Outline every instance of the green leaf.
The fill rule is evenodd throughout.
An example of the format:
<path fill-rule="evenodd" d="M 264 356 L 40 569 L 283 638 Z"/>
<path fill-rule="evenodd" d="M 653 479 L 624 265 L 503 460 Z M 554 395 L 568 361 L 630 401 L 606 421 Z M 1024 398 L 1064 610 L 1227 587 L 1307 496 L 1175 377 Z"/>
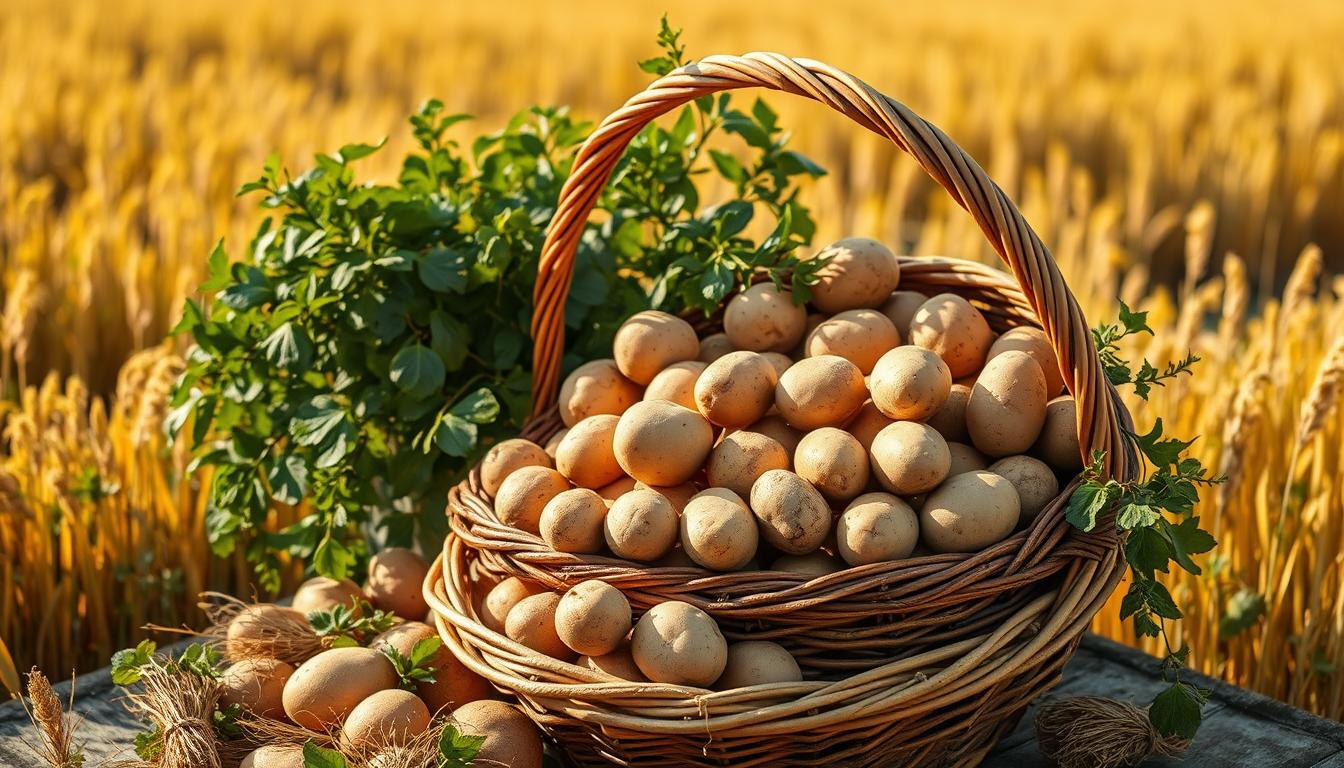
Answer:
<path fill-rule="evenodd" d="M 303 371 L 311 364 L 313 345 L 304 329 L 291 322 L 285 322 L 262 342 L 262 348 L 267 359 L 279 368 L 292 371 Z"/>
<path fill-rule="evenodd" d="M 1186 738 L 1193 738 L 1202 721 L 1202 708 L 1205 698 L 1198 690 L 1186 683 L 1178 681 L 1156 696 L 1149 709 L 1149 718 L 1156 731 L 1165 736 L 1180 736 Z"/>
<path fill-rule="evenodd" d="M 1183 452 L 1192 445 L 1194 441 L 1184 441 L 1173 439 L 1161 439 L 1163 434 L 1163 423 L 1161 418 L 1157 418 L 1148 434 L 1134 434 L 1134 442 L 1144 456 L 1156 467 L 1163 468 L 1176 464 Z"/>
<path fill-rule="evenodd" d="M 414 397 L 424 398 L 442 389 L 445 380 L 446 372 L 443 362 L 432 350 L 421 344 L 415 343 L 402 348 L 392 360 L 390 370 L 390 380 L 402 391 Z"/>
<path fill-rule="evenodd" d="M 349 768 L 346 759 L 337 751 L 320 747 L 310 740 L 304 743 L 302 750 L 304 768 Z"/>
<path fill-rule="evenodd" d="M 1092 481 L 1088 481 L 1079 485 L 1072 494 L 1066 506 L 1066 520 L 1075 527 L 1086 532 L 1093 530 L 1096 526 L 1098 517 L 1112 502 L 1118 494 L 1118 488 L 1113 481 L 1103 484 Z"/>
<path fill-rule="evenodd" d="M 467 768 L 477 756 L 485 741 L 485 736 L 465 735 L 459 732 L 453 724 L 445 724 L 442 729 L 439 740 L 438 749 L 438 768 Z"/>
<path fill-rule="evenodd" d="M 1167 572 L 1167 565 L 1171 558 L 1171 549 L 1166 539 L 1161 534 L 1149 527 L 1142 527 L 1132 530 L 1125 544 L 1126 561 L 1135 569 L 1151 578 L 1155 571 Z"/>
<path fill-rule="evenodd" d="M 1199 527 L 1199 517 L 1191 517 L 1174 526 L 1164 519 L 1159 522 L 1158 530 L 1170 544 L 1174 560 L 1187 572 L 1197 575 L 1203 571 L 1194 561 L 1191 556 L 1211 551 L 1216 545 L 1216 541 L 1210 534 Z"/>
<path fill-rule="evenodd" d="M 423 284 L 432 291 L 462 294 L 468 286 L 465 258 L 455 250 L 448 248 L 434 248 L 421 255 L 416 261 L 417 273 Z"/>
<path fill-rule="evenodd" d="M 1234 594 L 1229 600 L 1219 624 L 1219 639 L 1227 640 L 1240 634 L 1256 624 L 1266 612 L 1267 606 L 1264 596 L 1253 590 L 1243 588 Z"/>
<path fill-rule="evenodd" d="M 745 183 L 749 175 L 737 159 L 729 153 L 718 150 L 710 149 L 710 156 L 718 172 L 726 179 L 737 184 Z"/>
<path fill-rule="evenodd" d="M 352 162 L 363 158 L 374 153 L 383 147 L 386 143 L 387 139 L 385 137 L 375 144 L 355 143 L 344 145 L 338 150 L 338 154 L 342 161 L 346 163 Z"/>
<path fill-rule="evenodd" d="M 1123 300 L 1117 300 L 1120 306 L 1119 317 L 1120 322 L 1127 333 L 1136 333 L 1145 332 L 1153 336 L 1153 330 L 1148 326 L 1147 321 L 1148 312 L 1133 312 Z"/>
<path fill-rule="evenodd" d="M 1130 502 L 1122 505 L 1118 510 L 1116 522 L 1118 527 L 1124 530 L 1132 530 L 1138 528 L 1145 528 L 1154 524 L 1160 517 L 1159 511 L 1148 505 Z"/>
<path fill-rule="evenodd" d="M 308 492 L 308 472 L 304 459 L 299 455 L 291 453 L 284 456 L 274 463 L 267 476 L 267 481 L 271 489 L 271 497 L 284 504 L 297 505 Z"/>
<path fill-rule="evenodd" d="M 451 412 L 444 415 L 433 433 L 434 444 L 445 454 L 456 457 L 464 457 L 469 455 L 476 446 L 478 438 L 478 428 L 476 424 Z"/>
<path fill-rule="evenodd" d="M 355 561 L 354 553 L 341 542 L 328 535 L 322 539 L 315 551 L 312 560 L 312 566 L 318 574 L 339 580 L 347 578 L 352 571 Z"/>
<path fill-rule="evenodd" d="M 466 325 L 443 310 L 434 310 L 430 316 L 431 349 L 441 358 L 448 372 L 455 372 L 461 369 L 468 355 L 468 331 Z"/>
<path fill-rule="evenodd" d="M 119 686 L 128 686 L 138 682 L 141 678 L 143 668 L 150 664 L 157 649 L 156 643 L 149 640 L 143 640 L 133 648 L 117 651 L 113 656 L 111 662 L 111 676 L 113 683 Z"/>
<path fill-rule="evenodd" d="M 492 422 L 497 418 L 500 412 L 500 406 L 493 392 L 487 388 L 482 387 L 467 395 L 453 405 L 450 413 L 475 424 L 484 424 Z"/>

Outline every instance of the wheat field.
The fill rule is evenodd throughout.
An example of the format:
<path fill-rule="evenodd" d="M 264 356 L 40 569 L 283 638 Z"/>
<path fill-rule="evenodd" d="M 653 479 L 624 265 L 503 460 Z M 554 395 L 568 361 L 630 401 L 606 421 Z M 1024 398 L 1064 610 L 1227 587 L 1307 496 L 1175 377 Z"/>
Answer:
<path fill-rule="evenodd" d="M 157 426 L 182 349 L 164 338 L 199 278 L 209 249 L 221 236 L 238 251 L 259 221 L 251 204 L 232 195 L 272 150 L 297 169 L 315 152 L 387 136 L 390 149 L 368 160 L 370 175 L 386 177 L 409 140 L 403 119 L 426 96 L 473 115 L 481 133 L 530 103 L 569 103 L 582 117 L 599 118 L 648 81 L 634 62 L 649 55 L 661 5 L 608 1 L 312 3 L 8 0 L 0 8 L 0 379 L 3 447 L 0 463 L 0 668 L 88 669 L 101 664 L 146 624 L 193 622 L 193 594 L 204 587 L 249 592 L 247 565 L 212 560 L 202 532 L 203 476 L 187 477 L 183 450 L 166 445 Z M 1221 541 L 1200 576 L 1173 575 L 1169 583 L 1188 615 L 1178 631 L 1200 669 L 1334 718 L 1344 718 L 1344 429 L 1344 283 L 1334 277 L 1344 262 L 1344 9 L 1338 2 L 1298 2 L 1290 15 L 1268 3 L 1139 1 L 1103 11 L 1068 2 L 897 4 L 776 0 L 765 12 L 749 4 L 678 3 L 673 15 L 694 55 L 764 49 L 820 59 L 854 72 L 929 118 L 970 151 L 1021 205 L 1096 321 L 1113 314 L 1117 296 L 1150 313 L 1157 335 L 1132 351 L 1162 361 L 1192 349 L 1204 358 L 1195 375 L 1132 405 L 1141 428 L 1161 414 L 1172 433 L 1201 437 L 1194 451 L 1231 480 L 1203 500 L 1198 511 Z M 880 237 L 910 253 L 992 258 L 976 227 L 906 157 L 821 107 L 769 96 L 800 149 L 831 171 L 803 192 L 820 225 L 819 240 L 850 233 Z M 1096 620 L 1096 630 L 1132 643 L 1111 607 Z"/>

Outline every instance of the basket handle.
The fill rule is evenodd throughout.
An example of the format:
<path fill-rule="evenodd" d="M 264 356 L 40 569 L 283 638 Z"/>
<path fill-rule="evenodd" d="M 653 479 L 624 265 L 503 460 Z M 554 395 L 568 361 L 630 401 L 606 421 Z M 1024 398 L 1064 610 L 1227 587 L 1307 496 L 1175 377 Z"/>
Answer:
<path fill-rule="evenodd" d="M 686 65 L 652 83 L 602 122 L 579 150 L 571 173 L 564 185 L 542 249 L 535 289 L 531 331 L 534 342 L 533 417 L 539 416 L 555 405 L 563 355 L 564 310 L 573 274 L 574 255 L 592 208 L 629 142 L 653 119 L 706 94 L 757 86 L 819 101 L 890 141 L 913 158 L 977 222 L 990 244 L 1011 270 L 1061 361 L 1062 375 L 1077 404 L 1080 446 L 1105 451 L 1110 474 L 1127 475 L 1127 449 L 1121 435 L 1118 402 L 1101 366 L 1089 328 L 1077 302 L 1046 247 L 1010 199 L 962 149 L 936 127 L 906 107 L 844 71 L 810 59 L 795 59 L 775 53 L 756 52 L 739 56 L 715 55 Z"/>

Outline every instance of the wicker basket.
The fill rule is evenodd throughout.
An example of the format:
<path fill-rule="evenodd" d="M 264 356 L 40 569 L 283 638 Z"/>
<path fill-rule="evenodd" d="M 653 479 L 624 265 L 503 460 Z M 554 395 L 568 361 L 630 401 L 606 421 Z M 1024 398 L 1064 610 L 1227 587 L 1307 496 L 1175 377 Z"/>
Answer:
<path fill-rule="evenodd" d="M 500 524 L 475 474 L 449 494 L 451 532 L 425 586 L 443 641 L 464 663 L 503 690 L 517 695 L 534 718 L 578 765 L 636 764 L 652 766 L 975 765 L 1015 723 L 1031 699 L 1054 684 L 1080 636 L 1124 573 L 1114 533 L 1083 534 L 1069 527 L 1062 512 L 1073 483 L 1023 531 L 980 553 L 926 556 L 859 567 L 816 578 L 781 572 L 714 573 L 687 567 L 654 567 L 606 557 L 555 553 L 539 537 Z M 1105 451 L 1111 476 L 1129 477 L 1138 462 L 1122 435 L 1129 418 L 1101 369 L 1087 323 L 1046 248 L 1006 196 L 971 159 L 935 126 L 848 74 L 815 61 L 757 53 L 706 58 L 660 79 L 605 120 L 581 149 L 548 232 L 535 291 L 534 413 L 525 435 L 541 442 L 562 427 L 555 407 L 563 340 L 563 312 L 577 243 L 596 198 L 628 143 L 647 122 L 704 94 L 761 86 L 818 100 L 907 151 L 972 216 L 1015 276 L 956 259 L 901 259 L 901 287 L 931 293 L 956 291 L 982 310 L 996 331 L 1023 324 L 1040 325 L 1055 347 L 1065 382 L 1077 403 L 1080 446 Z M 627 682 L 539 655 L 478 623 L 472 588 L 481 574 L 514 575 L 558 589 L 595 577 L 621 588 L 637 611 L 671 598 L 690 602 L 714 615 L 729 638 L 776 639 L 796 654 L 807 680 L 721 692 L 667 685 Z"/>

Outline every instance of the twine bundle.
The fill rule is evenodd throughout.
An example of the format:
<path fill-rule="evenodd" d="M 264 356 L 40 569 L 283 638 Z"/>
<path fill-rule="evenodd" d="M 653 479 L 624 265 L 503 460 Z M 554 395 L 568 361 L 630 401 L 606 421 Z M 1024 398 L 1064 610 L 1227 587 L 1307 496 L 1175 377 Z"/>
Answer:
<path fill-rule="evenodd" d="M 223 692 L 223 685 L 219 680 L 183 670 L 170 671 L 156 663 L 145 667 L 140 681 L 141 689 L 126 696 L 126 705 L 129 711 L 152 724 L 157 729 L 158 751 L 150 760 L 134 762 L 130 765 L 158 768 L 223 768 L 224 764 L 213 723 L 213 716 Z"/>
<path fill-rule="evenodd" d="M 1178 757 L 1189 747 L 1189 740 L 1178 736 L 1163 736 L 1155 730 L 1146 710 L 1131 703 L 1104 698 L 1083 696 L 1048 701 L 1040 707 L 1034 719 L 1039 748 L 1045 758 L 1061 768 L 1119 768 L 1136 765 L 1151 757 Z"/>

